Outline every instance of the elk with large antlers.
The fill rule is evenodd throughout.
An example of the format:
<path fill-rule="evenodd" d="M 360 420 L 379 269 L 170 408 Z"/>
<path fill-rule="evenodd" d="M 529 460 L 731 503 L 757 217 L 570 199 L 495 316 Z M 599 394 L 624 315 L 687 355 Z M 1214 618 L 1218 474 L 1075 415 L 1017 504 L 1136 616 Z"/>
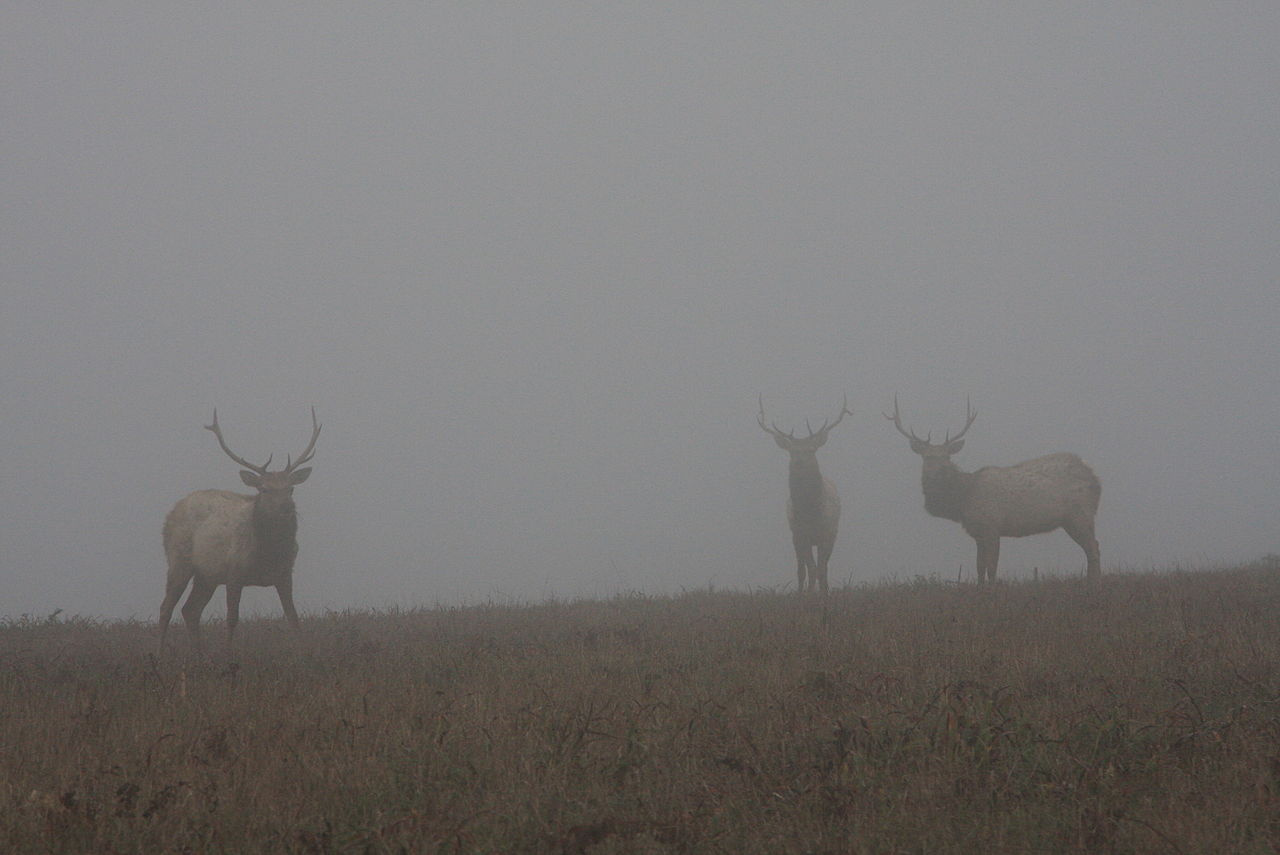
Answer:
<path fill-rule="evenodd" d="M 835 421 L 828 424 L 826 420 L 815 433 L 806 421 L 809 436 L 802 438 L 795 437 L 793 432 L 783 432 L 774 424 L 766 425 L 762 394 L 759 400 L 758 423 L 761 429 L 773 436 L 777 445 L 789 453 L 789 497 L 787 505 L 787 517 L 797 561 L 798 591 L 812 590 L 818 586 L 824 594 L 828 589 L 828 564 L 837 537 L 841 506 L 839 496 L 833 483 L 822 476 L 816 458 L 816 451 L 825 444 L 829 433 L 848 413 L 847 396 Z"/>
<path fill-rule="evenodd" d="M 977 570 L 979 582 L 995 581 L 1001 537 L 1020 537 L 1063 529 L 1086 553 L 1088 579 L 1100 577 L 1100 550 L 1095 534 L 1095 517 L 1101 494 L 1101 483 L 1089 466 L 1073 453 L 1055 453 L 1006 467 L 989 466 L 970 473 L 960 470 L 949 458 L 964 446 L 963 437 L 978 415 L 967 403 L 966 425 L 954 438 L 948 433 L 941 444 L 931 444 L 931 433 L 922 439 L 903 426 L 895 395 L 894 415 L 884 414 L 909 441 L 911 450 L 923 457 L 922 483 L 926 510 L 930 515 L 958 522 L 977 544 Z"/>
<path fill-rule="evenodd" d="M 166 591 L 160 612 L 160 643 L 162 648 L 174 606 L 190 582 L 193 586 L 181 611 L 195 647 L 200 648 L 200 620 L 203 611 L 218 585 L 226 585 L 227 613 L 227 644 L 230 651 L 239 616 L 240 597 L 244 586 L 275 586 L 286 618 L 296 630 L 299 622 L 292 595 L 292 576 L 297 550 L 297 514 L 292 494 L 295 486 L 304 482 L 312 471 L 310 467 L 297 468 L 312 458 L 321 428 L 312 407 L 313 430 L 309 444 L 299 457 L 288 459 L 284 470 L 269 472 L 270 457 L 261 465 L 252 464 L 229 449 L 220 429 L 215 408 L 213 422 L 205 428 L 213 432 L 226 455 L 245 469 L 238 473 L 245 484 L 258 490 L 255 496 L 220 490 L 200 490 L 178 501 L 164 520 L 163 539 L 168 565 Z"/>

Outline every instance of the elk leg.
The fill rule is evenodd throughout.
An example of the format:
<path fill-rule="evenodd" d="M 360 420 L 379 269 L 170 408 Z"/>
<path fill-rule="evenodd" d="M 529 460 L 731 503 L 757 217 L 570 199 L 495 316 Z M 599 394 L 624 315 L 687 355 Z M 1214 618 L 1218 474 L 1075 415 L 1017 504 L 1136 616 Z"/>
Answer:
<path fill-rule="evenodd" d="M 1087 521 L 1079 524 L 1074 523 L 1064 527 L 1069 536 L 1085 551 L 1087 562 L 1086 576 L 1091 580 L 1098 578 L 1100 574 L 1100 549 L 1099 544 L 1095 536 L 1092 521 Z"/>
<path fill-rule="evenodd" d="M 999 537 L 985 536 L 977 539 L 977 570 L 979 583 L 994 582 L 995 580 L 999 554 Z"/>
<path fill-rule="evenodd" d="M 202 643 L 200 633 L 200 621 L 203 610 L 213 595 L 216 585 L 196 575 L 189 595 L 181 610 L 185 622 L 194 647 L 198 650 L 202 649 Z"/>
<path fill-rule="evenodd" d="M 825 595 L 828 591 L 828 578 L 829 560 L 834 548 L 834 541 L 821 543 L 818 547 L 817 573 L 819 586 Z"/>
<path fill-rule="evenodd" d="M 807 569 L 813 562 L 811 551 L 811 547 L 796 540 L 793 544 L 797 562 L 797 593 L 803 593 L 806 589 L 806 573 Z"/>
<path fill-rule="evenodd" d="M 290 624 L 295 630 L 299 629 L 300 625 L 298 616 L 295 607 L 292 594 L 292 581 L 290 577 L 276 584 L 277 592 L 285 615 Z"/>
<path fill-rule="evenodd" d="M 226 586 L 226 594 L 227 612 L 226 616 L 227 626 L 227 644 L 228 654 L 232 649 L 233 638 L 239 619 L 239 609 L 242 592 L 242 586 L 229 582 Z"/>
<path fill-rule="evenodd" d="M 166 592 L 160 610 L 159 620 L 160 632 L 160 647 L 162 651 L 173 611 L 190 581 L 192 574 L 190 568 L 178 567 L 170 570 L 166 582 Z"/>

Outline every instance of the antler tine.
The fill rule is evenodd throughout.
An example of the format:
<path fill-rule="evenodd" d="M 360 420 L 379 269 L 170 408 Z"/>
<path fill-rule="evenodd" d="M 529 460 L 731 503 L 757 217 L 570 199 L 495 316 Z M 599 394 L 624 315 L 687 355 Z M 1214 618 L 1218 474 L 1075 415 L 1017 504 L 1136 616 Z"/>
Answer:
<path fill-rule="evenodd" d="M 795 439 L 791 434 L 782 432 L 776 425 L 776 422 L 771 422 L 772 427 L 766 426 L 764 420 L 765 416 L 764 413 L 762 392 L 760 393 L 759 400 L 758 424 L 762 429 L 776 437 L 782 438 Z"/>
<path fill-rule="evenodd" d="M 271 461 L 271 455 L 264 464 L 259 465 L 253 464 L 232 452 L 226 443 L 219 426 L 215 407 L 213 415 L 213 423 L 204 427 L 215 434 L 222 449 L 232 460 L 244 467 L 264 476 Z"/>
<path fill-rule="evenodd" d="M 839 424 L 845 415 L 852 415 L 852 411 L 847 408 L 847 392 L 842 399 L 842 408 L 835 421 L 828 426 L 825 419 L 822 429 L 821 427 L 818 433 L 824 433 L 828 432 Z"/>
<path fill-rule="evenodd" d="M 951 441 L 960 439 L 972 425 L 977 415 L 977 411 L 972 409 L 969 397 L 967 395 L 966 400 L 966 423 L 963 429 L 953 438 L 948 434 L 944 444 Z"/>
<path fill-rule="evenodd" d="M 313 422 L 313 432 L 309 444 L 301 455 L 295 461 L 287 457 L 287 462 L 284 472 L 291 472 L 298 466 L 310 460 L 314 455 L 314 450 L 322 426 L 318 423 L 314 406 L 312 406 L 311 411 Z"/>
<path fill-rule="evenodd" d="M 898 431 L 904 436 L 911 440 L 919 442 L 928 442 L 928 440 L 922 440 L 914 434 L 914 432 L 904 428 L 901 421 L 897 396 L 895 393 L 894 404 L 894 412 L 892 416 L 882 412 L 886 419 L 893 421 Z"/>

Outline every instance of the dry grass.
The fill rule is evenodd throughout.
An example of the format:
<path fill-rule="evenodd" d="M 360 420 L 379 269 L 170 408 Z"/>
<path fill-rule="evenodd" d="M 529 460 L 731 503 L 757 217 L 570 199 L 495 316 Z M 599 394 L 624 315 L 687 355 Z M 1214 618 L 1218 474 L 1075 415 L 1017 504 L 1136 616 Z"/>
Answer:
<path fill-rule="evenodd" d="M 1280 839 L 1280 570 L 1260 564 L 1226 571 L 1109 576 L 1097 589 L 1066 579 L 978 588 L 927 580 L 834 592 L 830 597 L 699 592 L 676 597 L 325 615 L 306 620 L 297 639 L 277 620 L 243 624 L 239 662 L 188 660 L 182 644 L 157 664 L 152 625 L 22 620 L 0 628 L 0 850 L 14 852 L 814 852 L 1274 852 Z"/>

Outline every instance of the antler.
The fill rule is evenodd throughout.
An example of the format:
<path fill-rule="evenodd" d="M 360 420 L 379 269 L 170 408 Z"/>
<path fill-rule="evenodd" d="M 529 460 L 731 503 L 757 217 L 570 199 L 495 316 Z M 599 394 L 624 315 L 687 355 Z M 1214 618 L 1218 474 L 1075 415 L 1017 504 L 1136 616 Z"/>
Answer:
<path fill-rule="evenodd" d="M 948 433 L 944 443 L 945 444 L 951 441 L 960 439 L 967 431 L 973 423 L 977 415 L 977 411 L 972 409 L 970 403 L 968 396 L 966 402 L 967 421 L 963 429 L 953 439 Z"/>
<path fill-rule="evenodd" d="M 764 420 L 765 417 L 764 413 L 762 393 L 760 393 L 759 400 L 759 405 L 758 424 L 764 430 L 777 438 L 795 440 L 793 433 L 785 433 L 778 429 L 775 423 L 771 423 L 772 427 L 766 426 Z"/>
<path fill-rule="evenodd" d="M 888 419 L 894 422 L 895 426 L 900 433 L 912 441 L 931 444 L 931 430 L 923 440 L 916 436 L 913 432 L 903 428 L 899 411 L 897 397 L 895 393 L 894 415 L 882 414 Z M 972 425 L 977 415 L 977 411 L 972 408 L 968 397 L 966 403 L 966 409 L 967 419 L 964 428 L 954 437 L 950 437 L 949 430 L 944 440 L 943 445 L 960 439 Z"/>
<path fill-rule="evenodd" d="M 825 419 L 823 424 L 816 433 L 810 429 L 810 437 L 825 434 L 838 425 L 845 415 L 853 415 L 847 406 L 847 394 L 845 394 L 842 403 L 842 408 L 835 421 L 829 425 Z M 806 419 L 806 428 L 809 429 L 809 424 Z"/>
<path fill-rule="evenodd" d="M 895 393 L 894 404 L 894 414 L 891 416 L 886 413 L 882 413 L 886 419 L 893 421 L 898 431 L 910 440 L 916 442 L 923 442 L 927 444 L 930 440 L 917 437 L 913 432 L 903 427 L 900 416 L 897 397 Z"/>
<path fill-rule="evenodd" d="M 310 460 L 314 454 L 314 450 L 321 428 L 317 420 L 314 405 L 311 409 L 313 421 L 313 432 L 309 444 L 301 455 L 295 461 L 288 457 L 284 472 L 291 472 L 298 466 Z"/>
<path fill-rule="evenodd" d="M 219 427 L 215 408 L 213 415 L 213 423 L 204 427 L 215 434 L 222 449 L 231 459 L 240 465 L 261 475 L 265 475 L 272 458 L 269 456 L 266 462 L 260 465 L 253 464 L 232 452 L 226 443 Z"/>
<path fill-rule="evenodd" d="M 843 416 L 853 414 L 847 407 L 847 393 L 842 400 L 842 408 L 835 421 L 829 424 L 827 418 L 817 431 L 813 430 L 807 418 L 805 422 L 808 433 L 807 439 L 812 439 L 819 436 L 824 436 L 843 420 Z M 772 427 L 766 426 L 764 420 L 764 413 L 763 402 L 761 393 L 759 413 L 757 421 L 761 428 L 778 438 L 786 439 L 793 442 L 797 440 L 793 432 L 783 433 L 775 424 L 771 422 Z"/>

